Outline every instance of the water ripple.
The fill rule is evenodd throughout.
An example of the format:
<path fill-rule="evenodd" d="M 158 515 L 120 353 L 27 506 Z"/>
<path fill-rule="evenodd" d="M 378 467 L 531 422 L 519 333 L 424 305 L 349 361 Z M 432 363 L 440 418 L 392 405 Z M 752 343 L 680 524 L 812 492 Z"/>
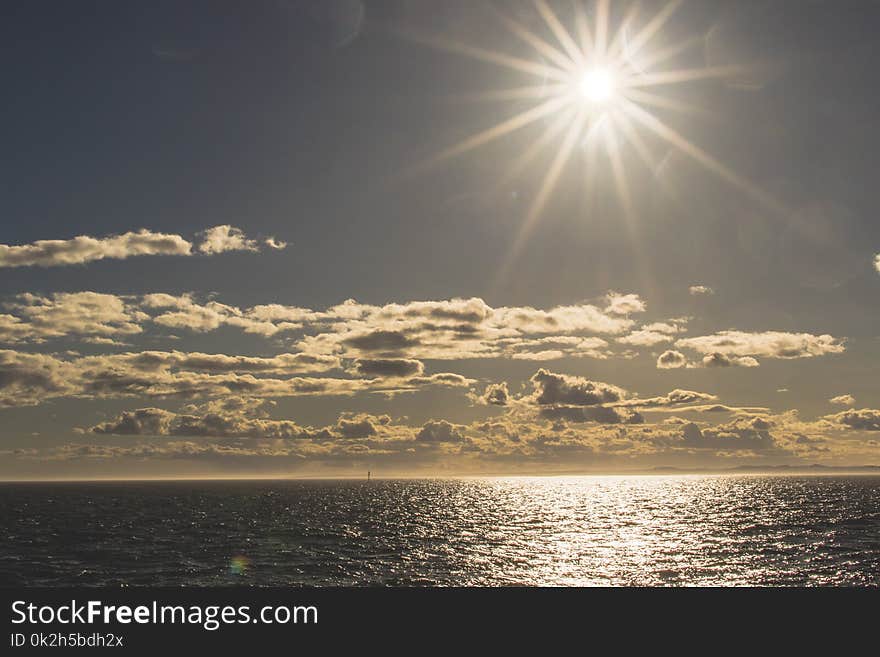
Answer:
<path fill-rule="evenodd" d="M 0 584 L 57 585 L 352 585 L 435 586 L 458 585 L 876 585 L 880 582 L 880 477 L 649 476 L 376 481 L 168 482 L 0 485 L 0 517 L 4 540 L 0 549 Z"/>

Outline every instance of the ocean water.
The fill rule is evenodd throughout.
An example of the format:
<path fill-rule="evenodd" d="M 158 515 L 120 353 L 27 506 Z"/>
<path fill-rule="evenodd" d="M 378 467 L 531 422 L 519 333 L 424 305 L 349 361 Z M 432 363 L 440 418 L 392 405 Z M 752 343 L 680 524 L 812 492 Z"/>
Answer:
<path fill-rule="evenodd" d="M 37 586 L 96 585 L 315 585 L 319 586 L 572 585 L 878 585 L 880 581 L 880 477 L 876 476 L 657 476 L 358 481 L 271 481 L 0 484 L 0 584 Z"/>

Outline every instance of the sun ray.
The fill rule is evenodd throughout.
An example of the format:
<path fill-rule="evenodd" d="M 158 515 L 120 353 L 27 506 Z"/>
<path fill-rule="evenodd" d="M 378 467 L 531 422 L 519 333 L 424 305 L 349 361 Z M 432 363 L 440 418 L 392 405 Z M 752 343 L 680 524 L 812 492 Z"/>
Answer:
<path fill-rule="evenodd" d="M 567 134 L 543 180 L 539 191 L 531 205 L 525 221 L 520 232 L 520 241 L 530 230 L 532 225 L 537 219 L 547 200 L 554 189 L 561 173 L 571 155 L 584 126 L 584 115 L 582 111 L 572 122 Z"/>
<path fill-rule="evenodd" d="M 652 171 L 656 170 L 658 163 L 657 159 L 653 155 L 645 142 L 634 128 L 629 117 L 622 113 L 616 113 L 613 117 L 616 127 L 618 127 L 626 140 L 634 149 L 648 169 Z"/>
<path fill-rule="evenodd" d="M 556 111 L 568 102 L 567 98 L 554 97 L 537 106 L 530 108 L 488 129 L 474 135 L 443 151 L 430 160 L 428 164 L 434 164 L 446 159 L 458 156 L 526 126 Z"/>
<path fill-rule="evenodd" d="M 459 94 L 451 97 L 452 101 L 471 102 L 491 102 L 496 101 L 540 99 L 550 97 L 554 97 L 564 92 L 570 88 L 571 84 L 541 84 L 539 85 L 530 85 L 466 94 Z"/>
<path fill-rule="evenodd" d="M 746 73 L 751 69 L 741 66 L 725 66 L 723 67 L 713 67 L 677 70 L 644 74 L 634 78 L 628 79 L 621 85 L 624 87 L 639 87 L 674 84 L 699 80 L 732 78 Z"/>
<path fill-rule="evenodd" d="M 593 42 L 592 35 L 590 31 L 589 22 L 583 4 L 577 2 L 575 13 L 575 23 L 580 43 L 579 47 L 584 59 L 589 58 L 593 50 Z"/>
<path fill-rule="evenodd" d="M 664 109 L 672 110 L 684 114 L 695 116 L 699 116 L 706 119 L 714 118 L 714 116 L 707 111 L 694 105 L 656 94 L 633 88 L 625 88 L 621 92 L 624 97 L 639 104 Z"/>
<path fill-rule="evenodd" d="M 522 153 L 513 161 L 499 180 L 499 186 L 508 182 L 521 173 L 536 156 L 551 142 L 563 132 L 566 127 L 570 125 L 576 109 L 570 108 L 549 124 L 537 139 Z"/>
<path fill-rule="evenodd" d="M 634 22 L 640 11 L 640 6 L 637 2 L 630 5 L 627 13 L 616 32 L 610 44 L 607 49 L 606 56 L 609 60 L 613 60 L 621 54 L 625 42 L 627 27 Z"/>
<path fill-rule="evenodd" d="M 604 58 L 606 51 L 607 41 L 609 26 L 609 0 L 597 0 L 596 17 L 595 55 L 600 58 Z"/>
<path fill-rule="evenodd" d="M 702 45 L 704 41 L 701 37 L 694 37 L 671 45 L 646 56 L 639 60 L 639 68 L 643 71 L 645 71 L 696 46 Z M 634 56 L 630 53 L 626 53 L 625 60 L 631 62 Z"/>
<path fill-rule="evenodd" d="M 606 130 L 604 133 L 606 150 L 611 166 L 612 175 L 617 193 L 623 212 L 625 226 L 629 236 L 629 242 L 634 251 L 633 265 L 637 268 L 642 288 L 647 290 L 651 289 L 654 278 L 650 273 L 648 266 L 649 260 L 645 257 L 644 250 L 638 229 L 638 219 L 630 192 L 619 146 L 616 139 L 617 130 Z M 618 127 L 620 119 L 611 114 L 608 119 Z"/>
<path fill-rule="evenodd" d="M 605 130 L 603 134 L 606 153 L 611 164 L 612 176 L 614 180 L 616 190 L 623 209 L 628 230 L 632 233 L 632 226 L 634 217 L 634 213 L 618 146 L 615 139 L 615 132 L 612 130 Z M 610 121 L 614 122 L 613 117 L 608 117 Z"/>
<path fill-rule="evenodd" d="M 395 33 L 400 37 L 419 44 L 463 56 L 508 68 L 516 71 L 562 82 L 566 81 L 567 77 L 566 73 L 556 68 L 494 51 L 472 46 L 440 37 L 428 35 L 411 30 L 396 29 Z"/>
<path fill-rule="evenodd" d="M 534 0 L 534 4 L 544 20 L 571 59 L 571 61 L 577 65 L 582 66 L 584 62 L 584 53 L 577 45 L 566 28 L 562 24 L 545 0 Z"/>
<path fill-rule="evenodd" d="M 571 71 L 575 69 L 576 63 L 567 57 L 562 52 L 534 34 L 515 20 L 501 12 L 495 11 L 496 15 L 510 32 L 534 48 L 538 53 L 552 61 L 558 66 L 564 70 Z"/>
<path fill-rule="evenodd" d="M 521 225 L 504 264 L 499 271 L 498 277 L 502 280 L 521 251 L 535 223 L 540 216 L 545 204 L 554 190 L 561 174 L 577 143 L 585 125 L 585 115 L 582 109 L 571 123 L 563 141 L 543 179 L 540 187 L 530 206 L 525 219 Z"/>
<path fill-rule="evenodd" d="M 657 118 L 631 101 L 624 101 L 623 110 L 656 135 L 699 163 L 707 169 L 741 190 L 754 200 L 759 202 L 769 209 L 781 215 L 789 215 L 789 210 L 778 201 L 747 179 L 743 177 L 691 142 Z"/>
<path fill-rule="evenodd" d="M 663 26 L 681 5 L 683 0 L 671 0 L 657 14 L 628 44 L 628 55 L 633 58 L 650 40 Z"/>

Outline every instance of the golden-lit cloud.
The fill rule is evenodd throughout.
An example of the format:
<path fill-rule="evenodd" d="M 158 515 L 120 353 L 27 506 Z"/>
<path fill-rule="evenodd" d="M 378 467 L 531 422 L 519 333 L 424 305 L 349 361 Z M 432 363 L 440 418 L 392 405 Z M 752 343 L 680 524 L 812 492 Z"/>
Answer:
<path fill-rule="evenodd" d="M 194 254 L 194 243 L 179 235 L 155 232 L 145 229 L 100 238 L 82 235 L 67 239 L 38 240 L 30 244 L 16 245 L 0 244 L 0 267 L 47 267 L 84 264 L 105 259 L 121 260 L 141 256 L 189 256 Z M 226 225 L 211 227 L 200 234 L 202 240 L 197 247 L 198 252 L 209 255 L 231 251 L 260 251 L 260 245 L 258 241 L 246 237 L 241 229 Z M 285 248 L 287 244 L 270 237 L 263 240 L 264 245 L 276 250 Z"/>
<path fill-rule="evenodd" d="M 828 334 L 818 335 L 775 331 L 749 332 L 727 330 L 711 335 L 677 339 L 675 346 L 690 349 L 706 355 L 719 354 L 723 356 L 752 357 L 760 357 L 786 359 L 805 358 L 841 353 L 846 349 L 840 340 Z"/>

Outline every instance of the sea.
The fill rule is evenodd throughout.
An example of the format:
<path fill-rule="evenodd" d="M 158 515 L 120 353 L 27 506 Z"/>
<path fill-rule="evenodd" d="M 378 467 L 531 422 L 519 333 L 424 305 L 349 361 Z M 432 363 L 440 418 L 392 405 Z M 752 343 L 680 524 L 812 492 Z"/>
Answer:
<path fill-rule="evenodd" d="M 385 480 L 272 480 L 31 483 L 0 483 L 0 586 L 407 586 L 877 586 L 880 582 L 880 476 L 667 475 Z"/>

